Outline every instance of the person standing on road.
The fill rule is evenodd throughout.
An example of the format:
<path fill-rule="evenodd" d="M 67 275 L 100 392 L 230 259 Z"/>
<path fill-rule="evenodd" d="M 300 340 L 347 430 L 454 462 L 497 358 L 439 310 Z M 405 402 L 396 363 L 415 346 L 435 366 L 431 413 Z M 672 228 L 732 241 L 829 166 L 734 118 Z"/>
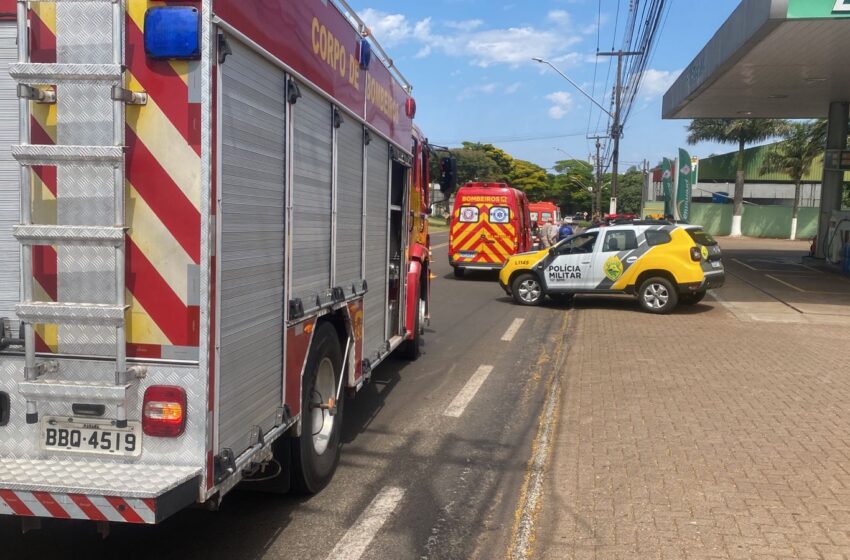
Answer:
<path fill-rule="evenodd" d="M 558 241 L 565 239 L 574 235 L 573 227 L 565 219 L 562 224 L 558 230 Z"/>
<path fill-rule="evenodd" d="M 544 235 L 547 239 L 548 245 L 546 246 L 554 246 L 559 240 L 559 234 L 558 236 L 559 229 L 558 225 L 553 221 L 549 221 L 544 229 Z"/>

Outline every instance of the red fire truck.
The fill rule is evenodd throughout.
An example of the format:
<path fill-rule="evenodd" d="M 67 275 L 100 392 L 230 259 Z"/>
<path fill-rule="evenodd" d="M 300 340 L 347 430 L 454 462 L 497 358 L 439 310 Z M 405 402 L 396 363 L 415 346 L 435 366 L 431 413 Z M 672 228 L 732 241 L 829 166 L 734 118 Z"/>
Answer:
<path fill-rule="evenodd" d="M 548 223 L 560 223 L 561 219 L 561 215 L 560 208 L 552 202 L 533 202 L 529 204 L 529 209 L 531 221 L 541 226 Z"/>
<path fill-rule="evenodd" d="M 410 87 L 345 1 L 207 0 L 166 4 L 147 0 L 93 0 L 86 2 L 4 0 L 0 2 L 0 113 L 21 118 L 0 120 L 0 224 L 0 327 L 0 514 L 154 524 L 192 503 L 216 504 L 240 481 L 267 490 L 317 492 L 331 479 L 337 464 L 346 393 L 354 395 L 391 351 L 417 358 L 429 297 L 429 144 L 412 122 L 416 108 Z"/>

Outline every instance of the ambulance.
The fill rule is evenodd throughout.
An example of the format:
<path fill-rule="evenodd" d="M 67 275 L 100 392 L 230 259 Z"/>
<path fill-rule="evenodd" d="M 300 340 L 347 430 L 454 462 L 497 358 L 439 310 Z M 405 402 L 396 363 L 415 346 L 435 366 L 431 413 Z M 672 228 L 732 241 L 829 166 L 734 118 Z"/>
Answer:
<path fill-rule="evenodd" d="M 449 243 L 449 262 L 453 269 L 455 277 L 462 277 L 466 269 L 489 270 L 499 270 L 511 255 L 527 251 L 532 248 L 531 222 L 529 203 L 525 194 L 505 183 L 491 183 L 469 182 L 458 189 L 451 219 Z"/>
<path fill-rule="evenodd" d="M 561 220 L 561 215 L 560 208 L 552 202 L 533 202 L 529 204 L 530 217 L 532 224 L 536 223 L 541 226 L 547 223 L 559 223 Z"/>

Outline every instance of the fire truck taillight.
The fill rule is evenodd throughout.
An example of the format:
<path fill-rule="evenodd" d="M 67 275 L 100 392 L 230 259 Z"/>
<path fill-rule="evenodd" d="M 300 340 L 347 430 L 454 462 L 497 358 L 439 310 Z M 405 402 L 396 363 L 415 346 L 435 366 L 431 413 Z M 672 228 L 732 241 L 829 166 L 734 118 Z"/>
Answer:
<path fill-rule="evenodd" d="M 187 397 L 184 389 L 176 386 L 151 386 L 145 390 L 143 403 L 142 426 L 145 435 L 160 437 L 177 437 L 185 431 L 186 419 Z"/>
<path fill-rule="evenodd" d="M 148 57 L 159 59 L 199 59 L 201 54 L 200 16 L 199 11 L 196 7 L 186 6 L 163 6 L 148 9 L 144 19 L 145 51 Z"/>

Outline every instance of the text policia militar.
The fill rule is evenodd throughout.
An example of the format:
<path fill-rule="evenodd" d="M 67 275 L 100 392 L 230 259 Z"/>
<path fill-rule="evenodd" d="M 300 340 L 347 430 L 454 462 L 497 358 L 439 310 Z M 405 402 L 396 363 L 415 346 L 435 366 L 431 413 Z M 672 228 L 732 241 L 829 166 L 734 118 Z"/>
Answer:
<path fill-rule="evenodd" d="M 547 273 L 549 281 L 557 281 L 573 279 L 581 279 L 581 268 L 577 265 L 550 265 L 547 269 Z"/>

